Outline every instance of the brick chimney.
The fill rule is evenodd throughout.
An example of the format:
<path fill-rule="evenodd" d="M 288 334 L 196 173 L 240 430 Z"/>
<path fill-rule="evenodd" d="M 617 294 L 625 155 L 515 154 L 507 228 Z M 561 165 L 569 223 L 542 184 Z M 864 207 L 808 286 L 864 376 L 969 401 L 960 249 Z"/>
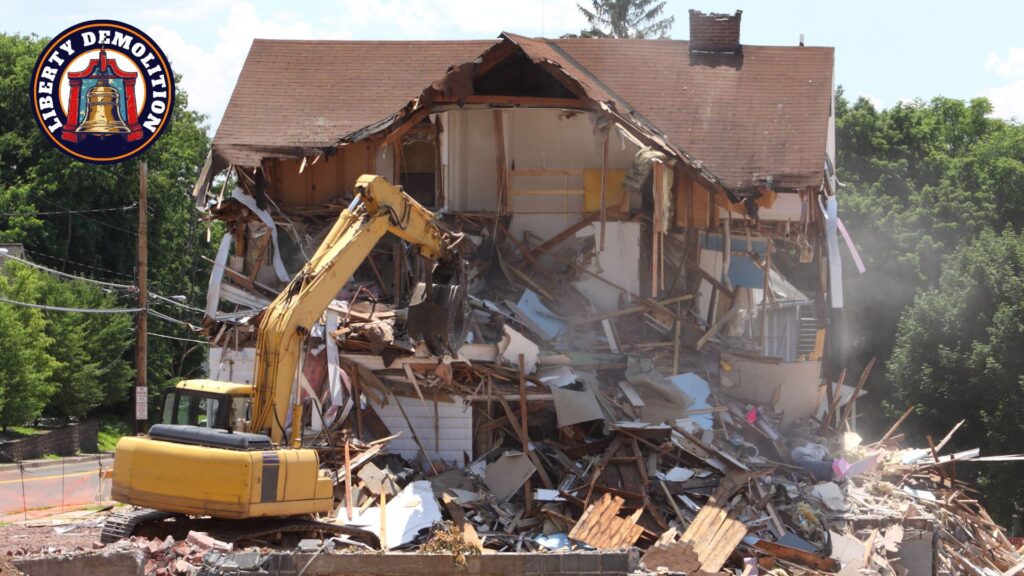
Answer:
<path fill-rule="evenodd" d="M 712 13 L 706 13 L 690 9 L 689 14 L 690 29 L 689 50 L 693 52 L 733 54 L 741 52 L 740 35 L 740 27 L 742 11 L 738 9 L 733 15 Z"/>

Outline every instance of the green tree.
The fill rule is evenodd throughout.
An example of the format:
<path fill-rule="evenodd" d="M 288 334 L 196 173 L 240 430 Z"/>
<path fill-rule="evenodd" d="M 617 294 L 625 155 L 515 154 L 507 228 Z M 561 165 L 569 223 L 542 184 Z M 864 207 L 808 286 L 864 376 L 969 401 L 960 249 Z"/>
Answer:
<path fill-rule="evenodd" d="M 139 159 L 110 166 L 96 166 L 69 159 L 44 140 L 35 124 L 28 99 L 31 70 L 47 39 L 30 36 L 0 34 L 0 241 L 24 243 L 30 260 L 68 273 L 126 284 L 134 284 L 137 234 L 136 204 L 139 186 Z M 203 302 L 207 272 L 200 256 L 213 254 L 215 248 L 205 242 L 205 232 L 189 193 L 210 146 L 203 115 L 189 109 L 188 95 L 178 87 L 170 127 L 144 155 L 149 167 L 149 278 L 151 291 L 168 296 L 183 295 L 192 303 Z M 150 339 L 148 381 L 155 390 L 183 375 L 199 371 L 204 358 L 194 343 L 154 337 Z M 101 405 L 92 408 L 121 416 L 129 398 L 123 387 L 123 365 L 116 363 L 104 373 L 101 390 L 85 394 L 81 386 L 70 386 L 63 406 L 58 406 L 59 394 L 47 410 L 57 414 L 78 414 L 102 395 Z M 64 374 L 90 373 L 85 364 L 99 360 L 98 370 L 119 356 L 124 347 L 114 328 L 105 333 L 99 320 L 89 320 L 77 334 L 86 346 Z M 159 301 L 152 306 L 164 314 L 199 325 L 201 314 Z M 183 325 L 150 317 L 150 332 L 178 337 L 191 335 Z M 81 212 L 100 208 L 113 210 L 100 213 Z M 101 307 L 107 305 L 99 300 L 88 300 Z M 0 346 L 7 340 L 0 331 Z"/>
<path fill-rule="evenodd" d="M 589 8 L 579 3 L 578 8 L 586 18 L 591 28 L 580 33 L 579 37 L 650 38 L 667 38 L 674 23 L 674 16 L 663 17 L 666 2 L 654 0 L 592 0 Z"/>
<path fill-rule="evenodd" d="M 56 388 L 44 411 L 48 415 L 66 417 L 84 417 L 99 406 L 115 404 L 124 397 L 134 378 L 134 371 L 125 356 L 132 349 L 134 316 L 127 314 L 98 314 L 55 312 L 48 314 L 47 334 L 51 343 L 47 352 L 60 363 L 51 378 Z M 48 305 L 71 308 L 119 308 L 133 303 L 105 292 L 99 287 L 78 281 L 62 281 L 46 276 L 40 301 Z"/>
<path fill-rule="evenodd" d="M 986 230 L 947 260 L 937 287 L 922 291 L 901 318 L 897 340 L 888 367 L 896 399 L 902 405 L 915 405 L 918 426 L 941 433 L 959 418 L 967 418 L 967 423 L 954 439 L 955 448 L 983 447 L 986 454 L 1020 452 L 1021 416 L 1024 412 L 1024 343 L 1024 236 L 1009 229 L 1000 234 Z M 1024 486 L 1019 482 L 1024 466 L 1014 463 L 965 471 L 976 474 L 990 509 L 999 520 L 1021 529 L 1020 507 L 1024 500 Z"/>
<path fill-rule="evenodd" d="M 0 426 L 23 425 L 37 418 L 56 389 L 51 377 L 60 365 L 48 352 L 48 347 L 54 342 L 47 334 L 47 320 L 41 310 L 0 302 L 0 388 Z M 0 273 L 0 297 L 19 302 L 38 300 L 44 288 L 45 281 L 28 268 L 9 261 Z"/>
<path fill-rule="evenodd" d="M 850 103 L 839 89 L 836 94 L 837 168 L 845 187 L 841 190 L 840 214 L 852 233 L 869 272 L 861 276 L 847 266 L 846 299 L 851 363 L 863 365 L 872 355 L 884 362 L 891 353 L 901 312 L 910 305 L 917 292 L 934 286 L 940 277 L 944 258 L 985 230 L 1024 225 L 1024 196 L 1019 193 L 1024 182 L 1024 127 L 991 118 L 991 104 L 982 97 L 966 102 L 945 98 L 901 103 L 887 110 L 877 110 L 866 98 Z M 876 399 L 886 397 L 889 385 L 884 371 L 877 370 L 868 385 Z"/>

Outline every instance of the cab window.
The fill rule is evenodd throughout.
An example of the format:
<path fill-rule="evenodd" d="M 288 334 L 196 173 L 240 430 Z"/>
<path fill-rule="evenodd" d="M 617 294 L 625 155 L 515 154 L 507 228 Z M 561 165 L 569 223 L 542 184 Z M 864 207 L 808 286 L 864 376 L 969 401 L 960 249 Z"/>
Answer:
<path fill-rule="evenodd" d="M 177 390 L 167 395 L 164 407 L 163 422 L 167 424 L 190 425 L 208 427 L 217 427 L 219 413 L 222 403 L 219 398 L 192 394 Z"/>

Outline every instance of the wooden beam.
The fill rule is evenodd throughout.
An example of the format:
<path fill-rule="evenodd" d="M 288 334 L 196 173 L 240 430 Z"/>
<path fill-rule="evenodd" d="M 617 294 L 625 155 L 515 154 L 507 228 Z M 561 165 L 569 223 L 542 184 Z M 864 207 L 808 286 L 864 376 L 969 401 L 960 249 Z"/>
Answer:
<path fill-rule="evenodd" d="M 840 567 L 838 561 L 832 558 L 825 557 L 796 548 L 764 540 L 759 540 L 754 545 L 754 547 L 780 559 L 785 560 L 799 565 L 829 572 L 837 572 Z"/>
<path fill-rule="evenodd" d="M 603 252 L 605 248 L 606 228 L 607 211 L 606 202 L 606 193 L 608 171 L 607 167 L 608 157 L 608 151 L 610 131 L 606 131 L 603 143 L 601 173 L 600 204 L 600 222 L 599 251 Z"/>
<path fill-rule="evenodd" d="M 517 170 L 511 170 L 510 173 L 513 176 L 521 176 L 525 177 L 540 176 L 579 176 L 584 174 L 583 169 L 521 169 Z"/>
<path fill-rule="evenodd" d="M 852 394 L 846 406 L 845 406 L 840 419 L 839 428 L 842 428 L 843 423 L 846 422 L 852 412 L 854 406 L 855 406 L 857 397 L 865 384 L 876 362 L 876 357 L 872 357 L 864 369 Z"/>
<path fill-rule="evenodd" d="M 556 189 L 517 189 L 511 191 L 511 195 L 516 196 L 583 196 L 585 193 L 584 189 L 554 188 Z"/>
<path fill-rule="evenodd" d="M 505 145 L 502 112 L 499 110 L 493 110 L 493 115 L 496 161 L 496 167 L 498 211 L 498 216 L 503 215 L 508 213 L 509 207 L 509 188 L 508 169 L 505 151 Z"/>
<path fill-rule="evenodd" d="M 521 440 L 523 453 L 527 454 L 531 453 L 528 436 L 528 407 L 526 389 L 525 366 L 525 354 L 519 353 L 518 360 L 519 400 L 521 421 L 520 426 L 523 433 Z M 531 513 L 533 505 L 532 484 L 528 477 L 524 486 L 524 507 L 527 514 Z"/>
<path fill-rule="evenodd" d="M 439 98 L 434 101 L 434 105 L 448 104 L 471 105 L 481 105 L 515 107 L 552 108 L 560 108 L 583 109 L 588 108 L 588 102 L 577 98 L 553 98 L 526 96 L 496 95 L 467 95 L 460 98 Z"/>
<path fill-rule="evenodd" d="M 598 219 L 599 213 L 595 212 L 586 216 L 579 221 L 538 246 L 531 251 L 534 256 L 536 256 L 551 249 L 555 246 L 574 236 L 579 231 Z"/>

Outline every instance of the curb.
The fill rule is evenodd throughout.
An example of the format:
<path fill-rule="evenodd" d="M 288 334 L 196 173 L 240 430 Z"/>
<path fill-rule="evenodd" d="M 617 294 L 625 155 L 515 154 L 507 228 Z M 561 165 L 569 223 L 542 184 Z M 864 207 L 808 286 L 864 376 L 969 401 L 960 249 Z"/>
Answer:
<path fill-rule="evenodd" d="M 105 460 L 113 457 L 113 452 L 100 452 L 102 453 L 72 456 L 54 459 L 43 459 L 27 460 L 19 462 L 0 464 L 0 472 L 5 472 L 19 469 L 19 464 L 25 468 L 38 468 L 48 466 L 60 465 L 63 461 L 64 464 L 74 464 L 84 462 L 96 461 L 101 459 Z"/>

